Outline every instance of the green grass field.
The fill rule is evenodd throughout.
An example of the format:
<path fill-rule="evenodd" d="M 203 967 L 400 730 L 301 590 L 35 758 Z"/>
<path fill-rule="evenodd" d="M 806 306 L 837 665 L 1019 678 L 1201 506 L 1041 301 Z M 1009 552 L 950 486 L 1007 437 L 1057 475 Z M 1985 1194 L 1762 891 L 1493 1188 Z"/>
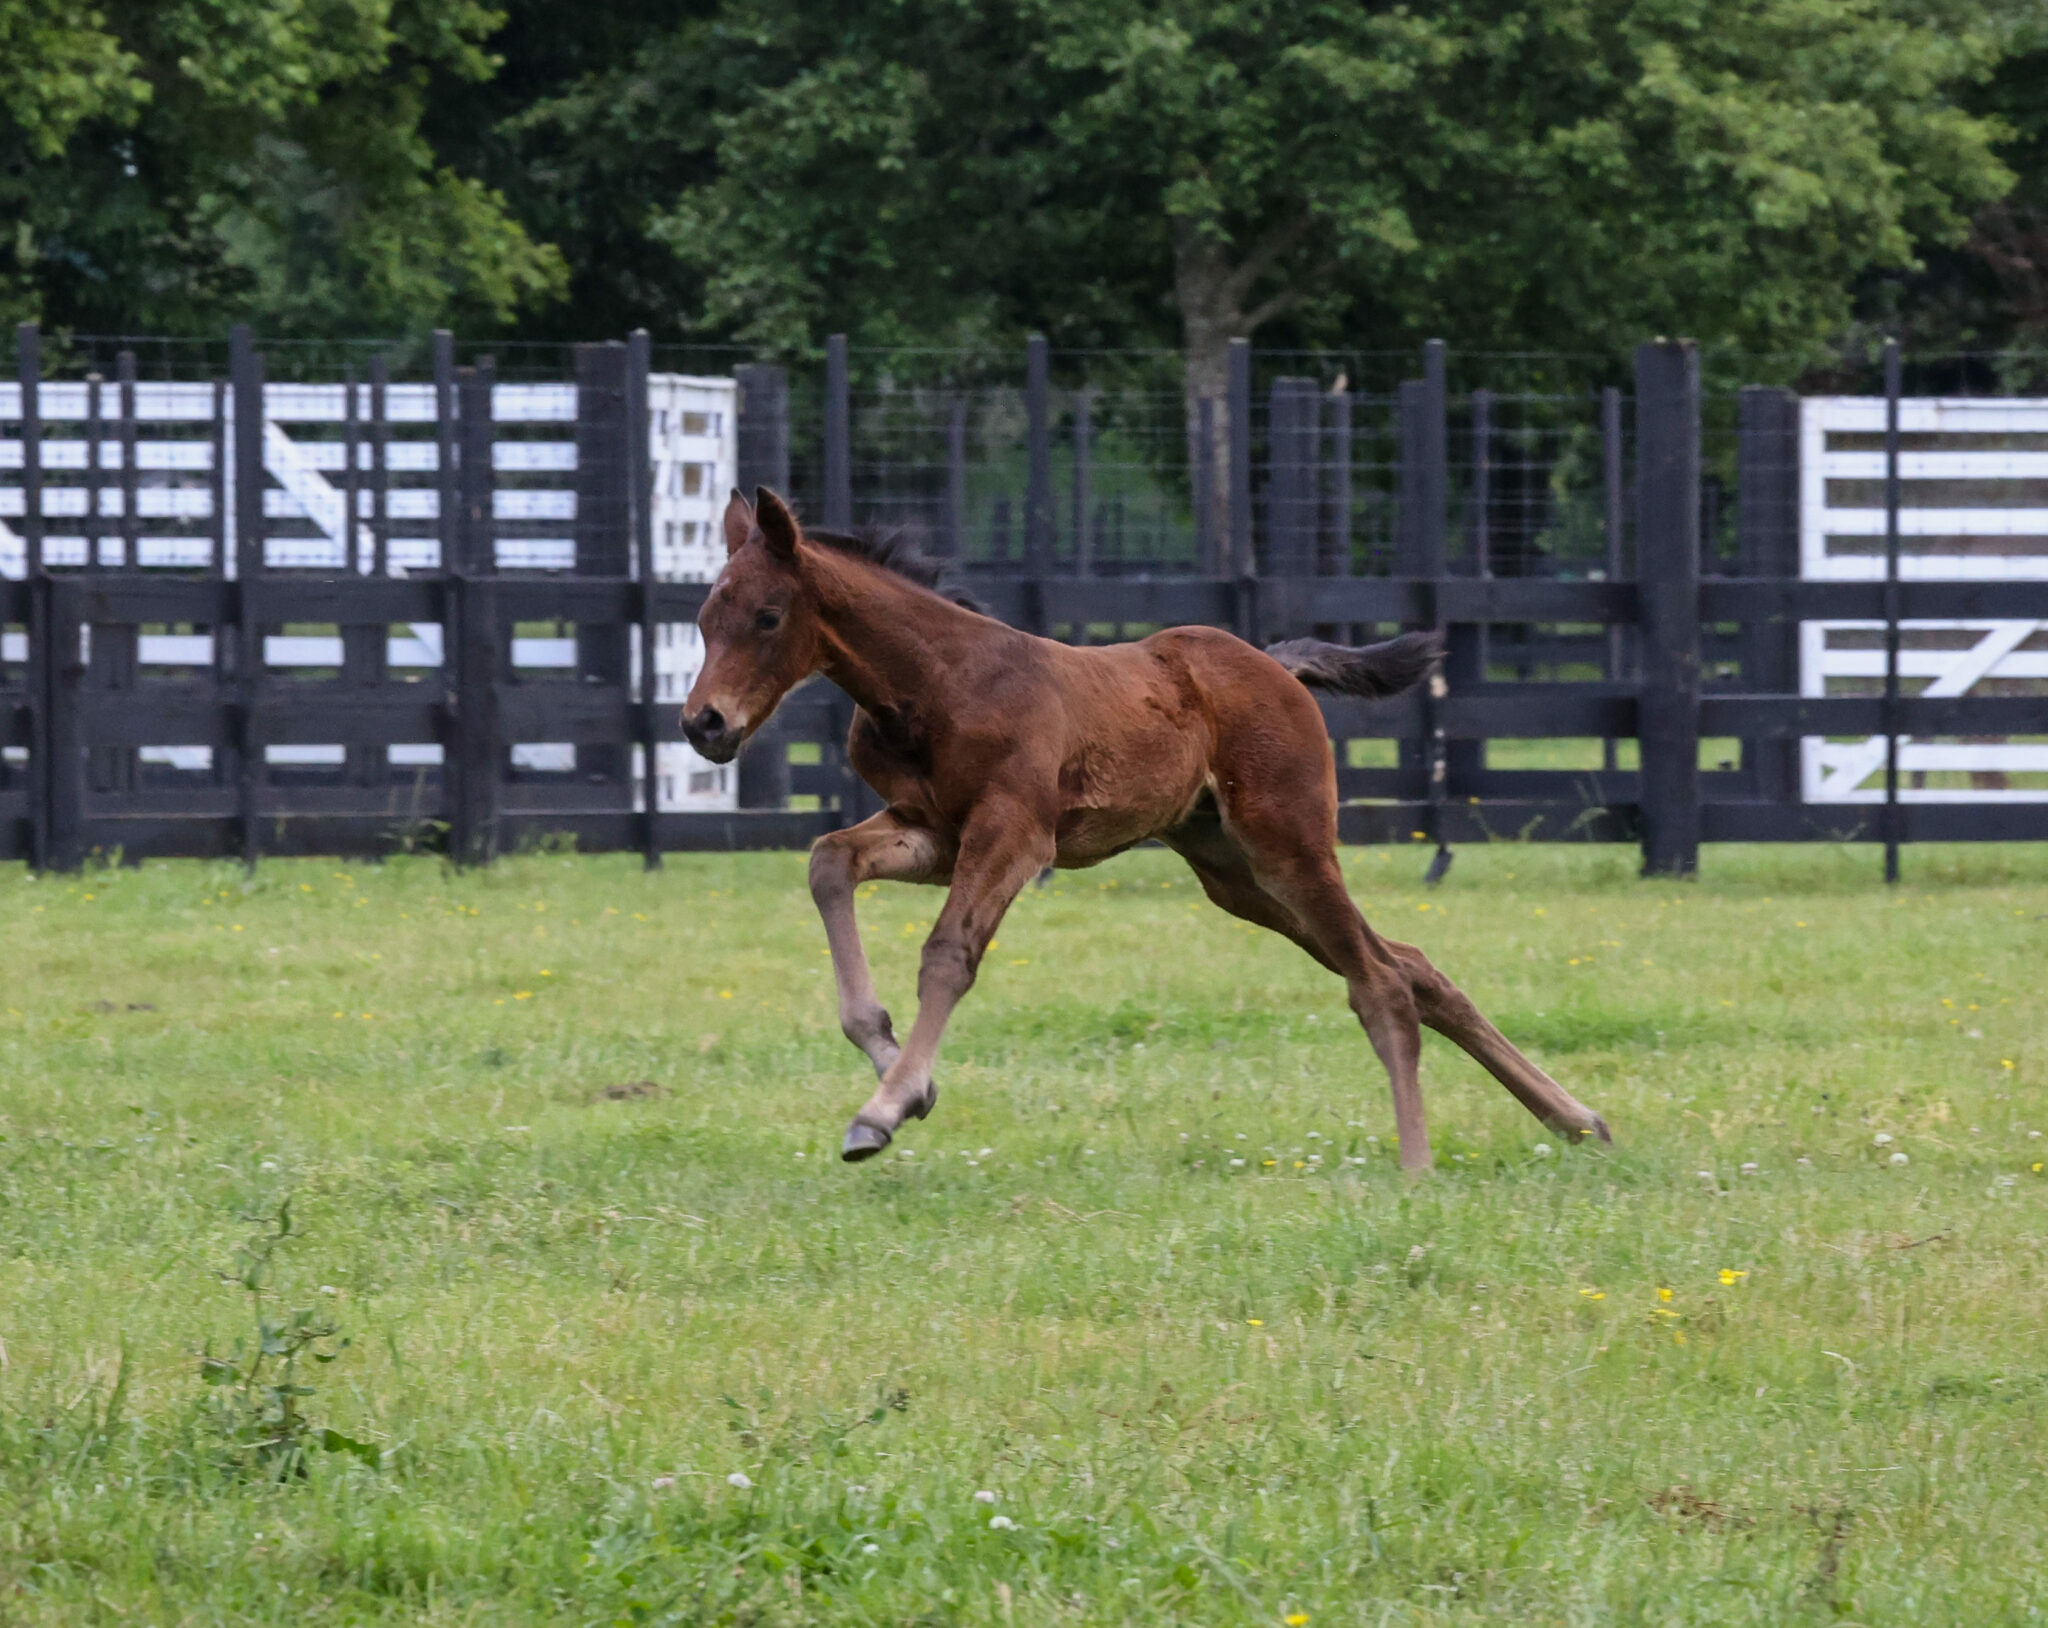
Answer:
<path fill-rule="evenodd" d="M 1359 898 L 1382 929 L 1419 943 L 1617 1131 L 1611 1152 L 1557 1152 L 1502 1091 L 1435 1039 L 1423 1064 L 1441 1168 L 1412 1188 L 1396 1172 L 1385 1086 L 1335 982 L 1289 946 L 1214 912 L 1168 855 L 1142 852 L 1021 899 L 948 1039 L 939 1112 L 874 1165 L 842 1167 L 837 1137 L 872 1079 L 839 1032 L 800 855 L 680 858 L 648 877 L 627 857 L 530 856 L 461 876 L 432 863 L 160 864 L 75 878 L 0 878 L 0 1622 L 89 1623 L 2016 1623 L 2048 1620 L 2048 1024 L 2048 851 L 1909 849 L 1907 886 L 1887 894 L 1873 849 L 1710 849 L 1698 884 L 1639 882 L 1631 851 L 1513 847 L 1464 851 L 1441 891 L 1421 891 L 1422 850 L 1345 852 Z M 880 980 L 901 1022 L 936 892 L 885 886 L 862 904 Z M 278 1401 L 247 1375 L 256 1318 L 281 1348 L 335 1325 L 295 1369 L 300 1451 L 251 1447 Z M 288 1197 L 293 1228 L 250 1291 L 246 1248 Z"/>

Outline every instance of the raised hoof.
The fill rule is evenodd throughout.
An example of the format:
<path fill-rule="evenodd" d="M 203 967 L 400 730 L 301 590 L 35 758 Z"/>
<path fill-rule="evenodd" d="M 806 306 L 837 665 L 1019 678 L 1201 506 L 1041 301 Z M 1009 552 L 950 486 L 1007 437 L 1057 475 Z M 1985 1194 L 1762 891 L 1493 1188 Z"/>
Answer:
<path fill-rule="evenodd" d="M 861 1162 L 881 1152 L 890 1144 L 892 1137 L 890 1132 L 863 1120 L 856 1119 L 849 1125 L 842 1147 L 842 1159 L 847 1162 Z"/>
<path fill-rule="evenodd" d="M 1602 1117 L 1596 1114 L 1591 1114 L 1591 1125 L 1564 1128 L 1561 1133 L 1571 1138 L 1574 1142 L 1584 1143 L 1595 1137 L 1602 1143 L 1612 1144 L 1613 1139 L 1608 1126 Z"/>
<path fill-rule="evenodd" d="M 918 1102 L 908 1110 L 906 1117 L 923 1121 L 934 1108 L 938 1099 L 938 1088 L 934 1085 L 928 1085 L 924 1094 Z"/>

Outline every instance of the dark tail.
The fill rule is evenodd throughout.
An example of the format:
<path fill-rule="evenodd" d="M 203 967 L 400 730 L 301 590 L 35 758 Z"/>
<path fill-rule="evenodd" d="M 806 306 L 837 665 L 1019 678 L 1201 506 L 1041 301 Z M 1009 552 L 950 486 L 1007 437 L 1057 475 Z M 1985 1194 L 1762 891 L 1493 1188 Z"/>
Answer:
<path fill-rule="evenodd" d="M 1374 645 L 1351 647 L 1310 639 L 1286 640 L 1267 647 L 1266 653 L 1307 687 L 1375 699 L 1398 695 L 1421 681 L 1444 656 L 1444 641 L 1436 632 L 1413 632 Z"/>

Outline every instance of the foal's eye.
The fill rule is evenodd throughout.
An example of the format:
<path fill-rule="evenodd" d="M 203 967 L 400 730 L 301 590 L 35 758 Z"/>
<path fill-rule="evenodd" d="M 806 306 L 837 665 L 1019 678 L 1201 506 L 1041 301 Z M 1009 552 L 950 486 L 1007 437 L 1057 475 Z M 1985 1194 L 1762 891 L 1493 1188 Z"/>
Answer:
<path fill-rule="evenodd" d="M 764 632 L 774 632 L 782 623 L 782 613 L 778 608 L 766 607 L 757 612 L 754 621 L 757 630 Z"/>

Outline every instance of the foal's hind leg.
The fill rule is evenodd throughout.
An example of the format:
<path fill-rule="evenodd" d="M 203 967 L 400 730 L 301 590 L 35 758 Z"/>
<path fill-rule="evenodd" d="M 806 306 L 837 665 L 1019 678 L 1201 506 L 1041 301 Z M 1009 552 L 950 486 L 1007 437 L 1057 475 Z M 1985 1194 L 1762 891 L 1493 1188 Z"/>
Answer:
<path fill-rule="evenodd" d="M 1547 1127 L 1574 1139 L 1612 1140 L 1604 1121 L 1513 1046 L 1478 1010 L 1471 1000 L 1416 947 L 1383 939 L 1369 927 L 1346 891 L 1334 855 L 1278 847 L 1247 852 L 1247 866 L 1263 891 L 1284 907 L 1347 980 L 1351 1004 L 1390 1075 L 1404 1169 L 1422 1169 L 1431 1162 L 1417 1074 L 1422 1024 L 1446 1036 L 1471 1055 Z"/>
<path fill-rule="evenodd" d="M 1373 938 L 1346 892 L 1333 855 L 1276 831 L 1259 850 L 1251 850 L 1216 817 L 1198 815 L 1166 838 L 1189 862 L 1211 900 L 1231 913 L 1289 937 L 1322 964 L 1346 978 L 1351 1005 L 1389 1076 L 1403 1167 L 1414 1172 L 1428 1167 L 1432 1159 L 1419 1087 L 1420 1021 L 1414 997 L 1402 977 L 1372 952 Z"/>
<path fill-rule="evenodd" d="M 1470 998 L 1413 946 L 1380 940 L 1402 966 L 1414 991 L 1421 1021 L 1460 1046 L 1515 1096 L 1530 1112 L 1551 1129 L 1576 1141 L 1595 1136 L 1602 1141 L 1613 1140 L 1603 1118 L 1578 1100 L 1511 1043 L 1477 1008 Z"/>
<path fill-rule="evenodd" d="M 944 882 L 951 859 L 949 846 L 927 828 L 909 825 L 887 810 L 820 839 L 811 850 L 809 873 L 811 892 L 825 927 L 838 989 L 841 1030 L 868 1058 L 880 1077 L 900 1054 L 889 1015 L 879 1000 L 860 938 L 854 904 L 855 890 L 864 881 Z"/>

